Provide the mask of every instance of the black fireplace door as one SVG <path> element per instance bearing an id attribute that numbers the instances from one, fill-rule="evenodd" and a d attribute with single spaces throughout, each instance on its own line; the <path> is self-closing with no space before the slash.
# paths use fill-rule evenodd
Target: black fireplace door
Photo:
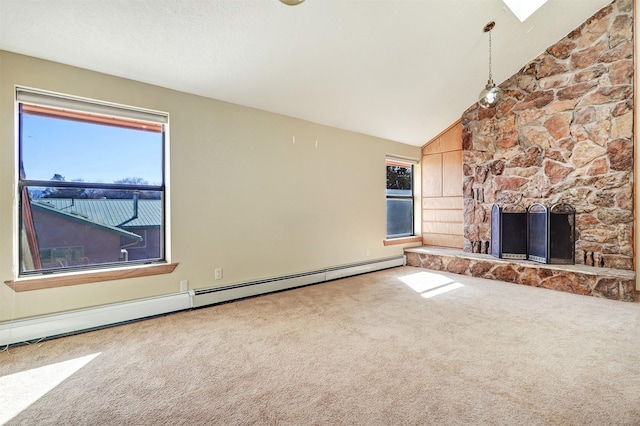
<path id="1" fill-rule="evenodd" d="M 509 259 L 527 259 L 527 211 L 522 207 L 514 205 L 510 206 L 500 207 L 494 203 L 491 212 L 491 254 L 495 257 Z"/>
<path id="2" fill-rule="evenodd" d="M 556 204 L 549 209 L 549 263 L 556 264 L 575 264 L 575 209 L 567 204 Z"/>
<path id="3" fill-rule="evenodd" d="M 569 205 L 560 203 L 555 205 L 548 209 L 540 204 L 535 204 L 530 207 L 528 213 L 528 260 L 549 264 L 575 264 L 575 209 Z"/>

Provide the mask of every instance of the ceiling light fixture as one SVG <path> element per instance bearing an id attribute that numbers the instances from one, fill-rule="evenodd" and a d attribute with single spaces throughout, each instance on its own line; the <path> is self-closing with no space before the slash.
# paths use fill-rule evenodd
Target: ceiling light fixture
<path id="1" fill-rule="evenodd" d="M 280 2 L 286 5 L 293 6 L 301 4 L 305 0 L 280 0 Z"/>
<path id="2" fill-rule="evenodd" d="M 494 83 L 492 79 L 492 69 L 491 52 L 492 48 L 491 41 L 491 30 L 495 27 L 495 22 L 491 20 L 483 29 L 484 33 L 489 33 L 489 78 L 486 86 L 479 95 L 478 103 L 485 108 L 491 108 L 495 107 L 502 97 L 502 91 Z"/>

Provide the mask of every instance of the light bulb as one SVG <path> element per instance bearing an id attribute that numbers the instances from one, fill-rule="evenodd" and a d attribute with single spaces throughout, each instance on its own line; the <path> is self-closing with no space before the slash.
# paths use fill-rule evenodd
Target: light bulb
<path id="1" fill-rule="evenodd" d="M 485 88 L 480 93 L 478 101 L 479 105 L 485 108 L 492 108 L 496 106 L 502 97 L 502 90 L 495 85 L 492 80 L 489 80 Z"/>

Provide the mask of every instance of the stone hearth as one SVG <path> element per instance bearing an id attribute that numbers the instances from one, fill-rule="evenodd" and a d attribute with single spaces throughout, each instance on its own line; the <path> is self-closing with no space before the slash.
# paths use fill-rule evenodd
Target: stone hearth
<path id="1" fill-rule="evenodd" d="M 411 266 L 443 271 L 459 274 L 551 289 L 578 294 L 631 302 L 634 300 L 635 272 L 628 270 L 594 267 L 583 265 L 562 265 L 542 264 L 530 261 L 520 260 L 499 259 L 487 254 L 470 253 L 455 249 L 432 247 L 419 247 L 404 249 L 407 260 L 407 265 Z"/>

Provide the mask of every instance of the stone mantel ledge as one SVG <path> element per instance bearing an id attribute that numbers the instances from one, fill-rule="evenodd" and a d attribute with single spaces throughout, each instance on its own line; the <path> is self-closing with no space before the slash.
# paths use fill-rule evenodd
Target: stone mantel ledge
<path id="1" fill-rule="evenodd" d="M 630 302 L 634 301 L 635 281 L 635 271 L 607 268 L 602 268 L 580 265 L 543 264 L 531 261 L 523 260 L 502 259 L 486 254 L 469 253 L 454 249 L 437 247 L 424 247 L 405 248 L 404 252 L 407 257 L 407 265 L 435 270 L 440 270 L 465 275 L 508 282 L 552 289 L 573 293 Z"/>

